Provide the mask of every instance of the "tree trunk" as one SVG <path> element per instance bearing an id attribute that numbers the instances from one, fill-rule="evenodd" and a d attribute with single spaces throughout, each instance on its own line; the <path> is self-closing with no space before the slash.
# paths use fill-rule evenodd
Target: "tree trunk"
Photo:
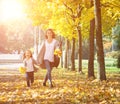
<path id="1" fill-rule="evenodd" d="M 95 18 L 96 32 L 96 44 L 97 54 L 98 68 L 98 79 L 102 80 L 106 80 L 105 65 L 104 57 L 103 46 L 102 36 L 101 21 L 101 13 L 100 0 L 94 0 L 95 14 Z"/>
<path id="2" fill-rule="evenodd" d="M 63 53 L 62 46 L 63 42 L 62 44 L 63 40 L 62 42 L 63 39 L 60 35 L 60 49 Z M 61 57 L 61 66 L 63 69 L 63 54 Z"/>
<path id="3" fill-rule="evenodd" d="M 95 19 L 94 19 L 90 21 L 90 31 L 89 44 L 89 54 L 88 67 L 88 78 L 93 77 L 94 78 L 95 77 L 94 74 L 94 37 L 95 23 Z"/>
<path id="4" fill-rule="evenodd" d="M 90 28 L 89 41 L 89 54 L 88 67 L 88 78 L 92 77 L 95 78 L 94 71 L 94 38 L 95 24 L 95 19 L 92 19 L 90 22 Z M 91 8 L 93 5 L 93 0 L 91 0 Z"/>
<path id="5" fill-rule="evenodd" d="M 64 68 L 67 68 L 68 70 L 68 52 L 69 50 L 68 47 L 69 49 L 68 45 L 69 43 L 67 38 L 65 41 L 65 57 L 64 61 L 65 59 L 64 64 Z"/>
<path id="6" fill-rule="evenodd" d="M 68 39 L 67 42 L 67 68 L 69 71 L 70 59 L 70 49 L 69 51 L 70 47 L 70 43 Z"/>
<path id="7" fill-rule="evenodd" d="M 81 29 L 80 27 L 77 27 L 78 37 L 78 70 L 81 74 L 82 72 L 82 42 Z"/>
<path id="8" fill-rule="evenodd" d="M 73 38 L 72 41 L 72 45 L 71 58 L 71 70 L 74 71 L 75 71 L 75 38 Z"/>
<path id="9" fill-rule="evenodd" d="M 34 27 L 34 58 L 37 59 L 38 53 L 38 39 L 37 41 L 38 37 L 38 30 L 37 32 L 38 28 L 39 27 Z"/>

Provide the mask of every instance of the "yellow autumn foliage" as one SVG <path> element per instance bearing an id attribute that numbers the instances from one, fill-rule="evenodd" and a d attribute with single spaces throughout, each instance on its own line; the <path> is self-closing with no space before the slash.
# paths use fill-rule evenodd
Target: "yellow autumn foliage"
<path id="1" fill-rule="evenodd" d="M 62 53 L 60 49 L 55 49 L 54 54 L 54 55 L 58 55 L 56 56 L 61 57 Z"/>
<path id="2" fill-rule="evenodd" d="M 25 74 L 26 70 L 26 68 L 24 67 L 19 67 L 19 71 L 21 74 Z"/>

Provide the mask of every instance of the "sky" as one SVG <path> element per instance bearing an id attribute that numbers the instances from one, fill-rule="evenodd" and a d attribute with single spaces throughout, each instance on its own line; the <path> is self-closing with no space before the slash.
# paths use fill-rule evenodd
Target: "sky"
<path id="1" fill-rule="evenodd" d="M 21 3 L 16 0 L 0 0 L 0 21 L 8 21 L 14 19 L 19 19 L 24 17 L 25 15 L 23 12 L 23 6 L 20 4 Z"/>

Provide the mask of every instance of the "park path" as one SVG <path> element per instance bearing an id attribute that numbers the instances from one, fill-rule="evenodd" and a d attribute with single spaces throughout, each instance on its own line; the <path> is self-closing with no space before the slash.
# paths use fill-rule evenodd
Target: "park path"
<path id="1" fill-rule="evenodd" d="M 18 70 L 19 67 L 24 65 L 22 64 L 24 63 L 3 63 L 1 64 L 0 65 L 0 71 L 14 71 Z"/>
<path id="2" fill-rule="evenodd" d="M 14 81 L 15 80 L 11 80 L 14 78 L 20 76 L 20 75 L 18 68 L 23 64 L 21 63 L 6 63 L 4 64 L 0 64 L 0 82 L 5 81 L 3 82 L 7 81 L 11 81 L 10 80 Z"/>
<path id="3" fill-rule="evenodd" d="M 19 73 L 18 68 L 24 64 L 22 64 L 21 55 L 19 54 L 0 54 L 0 76 L 7 75 L 11 75 L 18 74 Z"/>
<path id="4" fill-rule="evenodd" d="M 21 74 L 19 72 L 18 68 L 21 66 L 23 66 L 22 59 L 22 58 L 21 54 L 0 54 L 0 82 L 7 82 L 11 81 L 11 82 L 16 80 Z"/>

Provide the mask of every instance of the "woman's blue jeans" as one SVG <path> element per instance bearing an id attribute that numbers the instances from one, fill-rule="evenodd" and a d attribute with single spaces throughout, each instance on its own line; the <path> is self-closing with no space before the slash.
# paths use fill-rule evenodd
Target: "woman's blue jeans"
<path id="1" fill-rule="evenodd" d="M 45 66 L 47 70 L 44 80 L 44 83 L 48 82 L 46 81 L 48 80 L 51 85 L 52 81 L 52 77 L 51 75 L 52 67 L 52 63 L 47 60 L 44 60 Z"/>

